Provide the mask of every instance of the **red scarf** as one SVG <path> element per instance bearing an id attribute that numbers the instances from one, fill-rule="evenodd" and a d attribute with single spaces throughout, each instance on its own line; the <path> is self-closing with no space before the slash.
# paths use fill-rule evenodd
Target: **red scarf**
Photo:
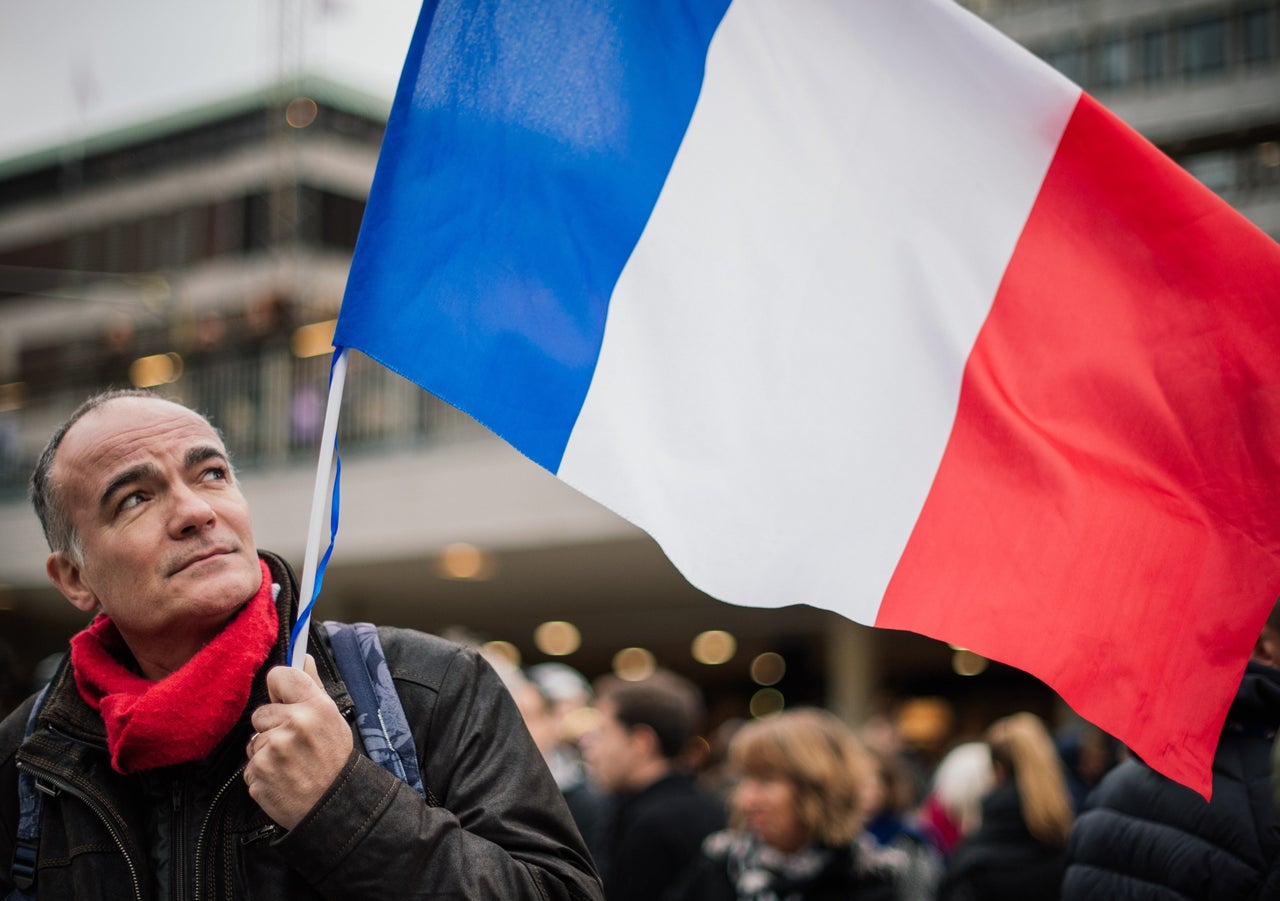
<path id="1" fill-rule="evenodd" d="M 266 564 L 262 563 L 263 581 L 257 593 L 213 640 L 176 671 L 158 681 L 150 681 L 123 664 L 132 657 L 115 624 L 105 615 L 99 615 L 89 627 L 72 638 L 70 654 L 77 686 L 83 699 L 103 717 L 113 770 L 123 774 L 202 759 L 228 734 L 245 709 L 255 673 L 265 661 L 277 639 L 278 617 L 272 594 L 272 580 Z"/>

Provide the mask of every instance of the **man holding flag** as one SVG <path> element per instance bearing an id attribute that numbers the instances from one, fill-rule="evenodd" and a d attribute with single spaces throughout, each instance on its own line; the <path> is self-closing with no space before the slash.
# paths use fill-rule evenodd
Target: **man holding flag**
<path id="1" fill-rule="evenodd" d="M 30 699 L 0 725 L 0 898 L 414 898 L 600 899 L 596 872 L 559 791 L 500 679 L 475 652 L 417 632 L 379 630 L 386 664 L 411 734 L 423 795 L 362 754 L 346 717 L 357 711 L 350 675 L 339 670 L 325 631 L 313 630 L 306 670 L 283 666 L 298 591 L 287 563 L 254 545 L 249 511 L 219 435 L 203 416 L 141 390 L 91 397 L 53 435 L 32 477 L 32 499 L 50 545 L 48 577 L 76 608 L 98 616 L 72 640 L 70 654 L 41 696 Z M 21 778 L 33 777 L 35 791 L 23 792 Z"/>

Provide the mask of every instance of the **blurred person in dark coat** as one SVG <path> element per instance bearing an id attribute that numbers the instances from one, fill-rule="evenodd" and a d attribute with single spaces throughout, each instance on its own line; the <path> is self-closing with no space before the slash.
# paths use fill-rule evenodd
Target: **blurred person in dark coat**
<path id="1" fill-rule="evenodd" d="M 564 797 L 571 815 L 593 858 L 601 857 L 599 846 L 603 826 L 604 798 L 588 784 L 580 760 L 561 740 L 554 702 L 542 686 L 518 670 L 498 670 L 512 695 L 534 742 L 543 756 Z"/>
<path id="2" fill-rule="evenodd" d="M 722 802 L 697 787 L 694 774 L 684 763 L 704 714 L 700 692 L 687 680 L 666 670 L 659 670 L 643 681 L 602 680 L 597 689 L 598 724 L 581 739 L 590 781 L 610 797 L 598 864 L 603 876 L 606 896 L 611 901 L 658 901 L 699 852 L 703 838 L 724 825 L 725 816 Z"/>
<path id="3" fill-rule="evenodd" d="M 1034 714 L 1023 712 L 995 721 L 984 736 L 990 752 L 996 784 L 981 803 L 981 824 L 958 844 L 949 861 L 939 896 L 942 901 L 1052 901 L 1058 897 L 1064 863 L 1066 841 L 1074 819 L 1063 770 L 1047 728 Z"/>

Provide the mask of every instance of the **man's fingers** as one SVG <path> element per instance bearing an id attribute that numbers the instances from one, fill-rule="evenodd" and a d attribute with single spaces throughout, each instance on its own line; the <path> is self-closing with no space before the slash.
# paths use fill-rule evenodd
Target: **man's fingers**
<path id="1" fill-rule="evenodd" d="M 277 666 L 268 672 L 266 682 L 271 701 L 253 712 L 251 722 L 256 734 L 245 747 L 249 760 L 243 772 L 251 796 L 274 822 L 291 829 L 320 798 L 348 760 L 353 744 L 350 726 L 322 686 L 314 660 L 308 655 L 301 670 L 287 666 Z"/>
<path id="2" fill-rule="evenodd" d="M 305 671 L 286 665 L 277 666 L 268 671 L 266 683 L 271 701 L 275 703 L 300 703 L 311 699 L 318 693 L 323 694 L 323 688 L 320 682 L 313 659 L 308 654 Z"/>
<path id="3" fill-rule="evenodd" d="M 254 730 L 262 734 L 287 722 L 291 717 L 308 716 L 300 710 L 290 711 L 286 705 L 301 704 L 314 710 L 333 704 L 319 679 L 314 660 L 309 654 L 303 671 L 283 664 L 268 671 L 266 683 L 271 703 L 261 706 L 252 714 L 251 721 Z"/>
<path id="4" fill-rule="evenodd" d="M 312 655 L 306 654 L 304 662 L 304 672 L 311 677 L 317 686 L 323 690 L 323 683 L 319 677 L 315 661 Z"/>
<path id="5" fill-rule="evenodd" d="M 264 733 L 285 722 L 285 713 L 278 709 L 273 709 L 273 705 L 265 705 L 255 710 L 251 717 L 251 725 L 256 733 Z"/>

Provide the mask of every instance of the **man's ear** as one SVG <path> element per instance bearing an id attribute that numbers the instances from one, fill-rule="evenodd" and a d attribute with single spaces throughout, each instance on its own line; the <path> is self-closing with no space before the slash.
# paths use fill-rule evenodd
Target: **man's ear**
<path id="1" fill-rule="evenodd" d="M 67 552 L 54 552 L 49 555 L 46 561 L 46 572 L 51 582 L 77 608 L 87 613 L 97 611 L 99 604 L 96 595 L 84 580 L 80 565 Z"/>

